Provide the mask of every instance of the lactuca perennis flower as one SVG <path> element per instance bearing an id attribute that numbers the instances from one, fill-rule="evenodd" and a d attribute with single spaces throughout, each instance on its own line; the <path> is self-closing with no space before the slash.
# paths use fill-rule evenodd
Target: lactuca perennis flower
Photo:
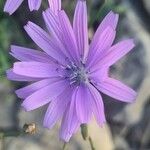
<path id="1" fill-rule="evenodd" d="M 9 13 L 11 15 L 15 12 L 22 3 L 24 0 L 7 0 L 5 5 L 4 7 L 4 11 Z M 28 0 L 28 3 L 30 11 L 37 10 L 40 8 L 42 1 L 43 0 Z M 61 0 L 47 0 L 49 1 L 49 5 L 51 9 L 55 11 L 59 9 L 60 9 L 61 5 Z"/>
<path id="2" fill-rule="evenodd" d="M 11 54 L 20 61 L 15 63 L 12 69 L 7 72 L 9 79 L 20 81 L 33 81 L 34 83 L 16 91 L 16 93 L 20 98 L 24 99 L 22 105 L 28 112 L 44 105 L 49 104 L 44 120 L 44 127 L 51 128 L 54 126 L 58 119 L 62 118 L 60 133 L 60 138 L 67 142 L 76 131 L 81 124 L 88 124 L 93 114 L 94 115 L 99 126 L 106 122 L 105 118 L 104 107 L 101 95 L 101 92 L 121 101 L 126 102 L 133 102 L 136 97 L 136 92 L 119 81 L 115 79 L 110 78 L 108 73 L 110 67 L 131 50 L 135 46 L 132 39 L 125 40 L 113 45 L 116 34 L 116 28 L 118 20 L 118 14 L 111 12 L 106 16 L 98 28 L 89 46 L 88 38 L 87 17 L 87 11 L 86 2 L 82 0 L 78 0 L 76 8 L 72 27 L 66 13 L 62 10 L 55 14 L 49 9 L 42 13 L 49 32 L 48 33 L 34 23 L 30 22 L 24 28 L 31 38 L 44 52 L 16 46 L 11 46 Z"/>

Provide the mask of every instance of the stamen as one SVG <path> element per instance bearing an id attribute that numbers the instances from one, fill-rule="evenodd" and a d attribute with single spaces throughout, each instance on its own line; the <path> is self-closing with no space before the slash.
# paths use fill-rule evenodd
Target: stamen
<path id="1" fill-rule="evenodd" d="M 71 85 L 72 84 L 77 84 L 84 83 L 89 81 L 87 72 L 85 68 L 84 64 L 82 64 L 79 66 L 75 65 L 72 61 L 71 65 L 67 65 L 66 69 L 67 73 L 67 77 L 69 80 Z"/>

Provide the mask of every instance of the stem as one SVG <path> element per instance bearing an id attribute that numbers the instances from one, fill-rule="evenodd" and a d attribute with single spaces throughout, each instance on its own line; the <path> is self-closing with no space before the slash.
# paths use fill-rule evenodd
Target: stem
<path id="1" fill-rule="evenodd" d="M 7 131 L 3 132 L 0 132 L 0 139 L 3 139 L 5 137 L 15 137 L 25 134 L 21 131 Z"/>
<path id="2" fill-rule="evenodd" d="M 25 124 L 22 129 L 18 130 L 20 129 L 16 130 L 12 130 L 6 131 L 8 130 L 5 131 L 1 130 L 0 133 L 0 139 L 2 139 L 6 137 L 16 137 L 29 134 L 31 135 L 35 133 L 36 131 L 36 125 L 33 123 L 29 123 L 31 124 Z"/>
<path id="3" fill-rule="evenodd" d="M 91 150 L 97 150 L 95 148 L 91 137 L 87 138 L 89 139 L 90 147 L 91 145 Z"/>
<path id="4" fill-rule="evenodd" d="M 63 150 L 66 150 L 67 143 L 65 141 L 63 145 Z"/>

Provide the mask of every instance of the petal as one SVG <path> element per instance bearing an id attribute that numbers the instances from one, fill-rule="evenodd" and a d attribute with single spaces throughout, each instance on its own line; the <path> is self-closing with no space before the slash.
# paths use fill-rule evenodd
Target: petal
<path id="1" fill-rule="evenodd" d="M 40 8 L 42 0 L 28 0 L 28 3 L 30 11 L 37 10 Z"/>
<path id="2" fill-rule="evenodd" d="M 8 12 L 9 14 L 10 15 L 11 15 L 16 11 L 23 1 L 24 0 L 7 0 L 4 7 L 4 12 Z"/>
<path id="3" fill-rule="evenodd" d="M 64 11 L 59 11 L 58 16 L 59 16 L 59 20 L 61 25 L 62 35 L 63 42 L 68 53 L 68 54 L 72 60 L 76 61 L 79 60 L 79 57 L 76 56 L 78 56 L 77 49 L 77 45 L 74 33 L 68 17 Z"/>
<path id="4" fill-rule="evenodd" d="M 74 108 L 72 113 L 72 107 L 72 106 L 70 106 L 70 108 L 66 110 L 66 111 L 63 118 L 61 125 L 60 131 L 59 135 L 60 133 L 60 138 L 66 142 L 70 142 L 69 141 L 72 136 L 77 130 L 80 126 L 80 123 L 76 115 L 76 112 L 75 114 L 74 112 Z M 71 114 L 74 113 L 72 116 L 71 120 L 69 120 L 69 116 L 70 112 Z"/>
<path id="5" fill-rule="evenodd" d="M 51 84 L 56 82 L 57 81 L 59 80 L 56 78 L 51 78 L 49 79 L 44 79 L 40 81 L 36 82 L 25 87 L 21 88 L 17 90 L 16 91 L 17 96 L 20 98 L 25 99 L 26 98 L 35 92 Z"/>
<path id="6" fill-rule="evenodd" d="M 98 91 L 93 85 L 89 84 L 89 91 L 90 95 L 89 97 L 91 101 L 92 110 L 96 119 L 98 124 L 101 125 L 105 123 L 106 121 L 104 111 L 104 106 L 101 95 L 100 94 Z"/>
<path id="7" fill-rule="evenodd" d="M 89 91 L 85 85 L 80 85 L 79 88 L 78 88 L 76 93 L 73 98 L 75 99 L 76 107 L 77 116 L 81 124 L 88 123 L 90 120 L 92 112 L 91 110 L 91 106 L 89 96 L 88 90 Z"/>
<path id="8" fill-rule="evenodd" d="M 44 127 L 51 128 L 55 125 L 58 119 L 60 119 L 64 113 L 71 98 L 71 94 L 72 92 L 70 88 L 71 87 L 67 87 L 57 98 L 50 103 L 46 113 L 45 116 L 43 124 L 44 124 Z"/>
<path id="9" fill-rule="evenodd" d="M 29 77 L 25 76 L 19 75 L 13 72 L 13 69 L 10 69 L 6 71 L 7 77 L 7 79 L 15 81 L 37 81 L 40 79 L 38 78 Z"/>
<path id="10" fill-rule="evenodd" d="M 61 10 L 61 0 L 48 0 L 49 2 L 49 6 L 52 11 L 56 14 L 58 13 L 58 10 Z"/>
<path id="11" fill-rule="evenodd" d="M 34 62 L 16 62 L 18 63 L 14 63 L 14 65 L 13 69 L 14 73 L 17 73 L 15 74 L 26 76 L 40 78 L 56 77 L 58 77 L 60 75 L 59 70 L 55 65 L 50 64 L 46 63 Z"/>
<path id="12" fill-rule="evenodd" d="M 47 9 L 47 10 L 43 12 L 43 17 L 46 25 L 52 37 L 55 38 L 55 39 L 57 42 L 58 45 L 58 42 L 61 48 L 62 53 L 66 56 L 69 57 L 69 56 L 63 44 L 63 40 L 61 35 L 60 37 L 61 33 L 62 35 L 60 25 L 59 23 L 59 19 L 57 15 L 53 13 L 50 9 Z"/>
<path id="13" fill-rule="evenodd" d="M 109 68 L 105 66 L 100 68 L 99 69 L 94 71 L 95 72 L 90 72 L 89 75 L 90 81 L 95 84 L 98 82 L 103 82 L 108 76 L 108 72 Z"/>
<path id="14" fill-rule="evenodd" d="M 98 83 L 97 86 L 98 90 L 111 97 L 124 102 L 134 102 L 134 99 L 135 101 L 137 95 L 135 91 L 125 85 L 119 81 L 111 78 L 107 78 L 103 83 Z"/>
<path id="15" fill-rule="evenodd" d="M 88 62 L 87 62 L 89 67 L 91 66 L 99 60 L 100 60 L 103 55 L 107 53 L 108 50 L 111 46 L 115 38 L 116 32 L 116 31 L 112 29 L 114 28 L 108 27 L 107 27 L 102 33 L 97 40 L 95 44 L 96 45 L 90 45 L 90 49 L 88 58 Z"/>
<path id="16" fill-rule="evenodd" d="M 73 93 L 73 95 L 72 95 L 70 104 L 69 109 L 67 116 L 67 118 L 68 124 L 67 129 L 69 133 L 72 133 L 74 129 L 73 127 L 75 127 L 74 124 L 74 116 L 78 115 L 76 114 L 75 99 L 77 92 L 78 88 L 76 88 Z"/>
<path id="17" fill-rule="evenodd" d="M 21 61 L 33 61 L 44 62 L 48 63 L 46 62 L 52 63 L 53 61 L 53 60 L 50 56 L 43 52 L 41 52 L 37 50 L 26 48 L 18 46 L 12 45 L 11 48 L 11 53 L 12 51 L 11 55 L 17 59 Z"/>
<path id="18" fill-rule="evenodd" d="M 67 107 L 68 107 L 68 108 L 65 113 L 63 117 L 63 118 L 60 131 L 60 138 L 67 142 L 68 142 L 73 134 L 73 133 L 77 132 L 76 131 L 79 127 L 81 123 L 80 122 L 77 116 L 76 106 L 74 105 L 76 105 L 75 102 L 76 99 L 75 99 L 78 89 L 78 87 L 76 87 L 73 92 L 71 100 Z"/>
<path id="19" fill-rule="evenodd" d="M 91 43 L 91 50 L 93 46 L 96 45 L 97 41 L 98 38 L 99 40 L 99 38 L 103 32 L 107 27 L 111 27 L 113 30 L 116 30 L 117 22 L 118 24 L 119 15 L 114 13 L 114 12 L 111 11 L 103 20 L 101 24 L 99 26 L 95 34 Z"/>
<path id="20" fill-rule="evenodd" d="M 66 63 L 66 56 L 64 56 L 64 55 L 61 51 L 61 45 L 60 47 L 53 38 L 50 38 L 50 37 L 45 31 L 35 24 L 31 22 L 27 22 L 29 23 L 24 27 L 26 31 L 35 43 L 44 51 L 57 61 L 63 64 Z"/>
<path id="21" fill-rule="evenodd" d="M 61 31 L 59 24 L 58 16 L 55 14 L 54 13 L 51 9 L 47 9 L 47 10 L 43 12 L 43 17 L 49 31 L 51 35 L 52 35 L 56 38 L 60 40 L 61 40 L 60 31 L 61 33 L 60 29 Z"/>
<path id="22" fill-rule="evenodd" d="M 67 119 L 65 115 L 64 117 L 61 125 L 60 134 L 61 135 L 59 135 L 61 139 L 65 141 L 65 142 L 69 142 L 69 141 L 72 136 L 77 130 L 80 126 L 80 124 L 76 116 L 75 118 L 74 116 L 73 121 L 73 125 L 72 123 L 73 127 L 73 131 L 72 132 L 68 132 L 66 128 L 67 124 Z"/>
<path id="23" fill-rule="evenodd" d="M 94 65 L 96 66 L 92 66 L 92 70 L 96 70 L 96 68 L 100 68 L 102 66 L 110 66 L 117 62 L 117 61 L 125 55 L 131 50 L 133 49 L 135 45 L 134 44 L 133 40 L 132 39 L 128 39 L 118 43 L 111 47 L 103 57 L 103 58 L 99 60 L 99 62 Z"/>
<path id="24" fill-rule="evenodd" d="M 77 3 L 75 11 L 73 25 L 73 29 L 75 34 L 78 47 L 79 53 L 80 56 L 85 59 L 88 53 L 89 48 L 88 41 L 88 30 L 87 15 L 87 10 L 86 1 L 84 1 L 78 0 Z"/>
<path id="25" fill-rule="evenodd" d="M 42 106 L 48 103 L 54 99 L 68 86 L 68 82 L 64 81 L 66 80 L 62 80 L 58 82 L 56 82 L 45 87 L 33 93 L 33 94 L 26 98 L 22 104 L 22 105 L 26 110 L 27 111 L 33 110 Z"/>

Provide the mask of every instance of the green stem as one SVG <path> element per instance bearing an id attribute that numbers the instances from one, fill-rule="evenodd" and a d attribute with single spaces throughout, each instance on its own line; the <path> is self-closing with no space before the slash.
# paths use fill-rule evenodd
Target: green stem
<path id="1" fill-rule="evenodd" d="M 26 134 L 20 130 L 21 131 L 8 131 L 2 132 L 4 131 L 0 132 L 0 139 L 2 139 L 6 137 L 15 137 Z"/>
<path id="2" fill-rule="evenodd" d="M 65 141 L 63 145 L 63 150 L 66 150 L 67 143 Z"/>
<path id="3" fill-rule="evenodd" d="M 91 150 L 97 150 L 95 148 L 91 137 L 89 137 L 89 141 L 91 148 Z"/>

